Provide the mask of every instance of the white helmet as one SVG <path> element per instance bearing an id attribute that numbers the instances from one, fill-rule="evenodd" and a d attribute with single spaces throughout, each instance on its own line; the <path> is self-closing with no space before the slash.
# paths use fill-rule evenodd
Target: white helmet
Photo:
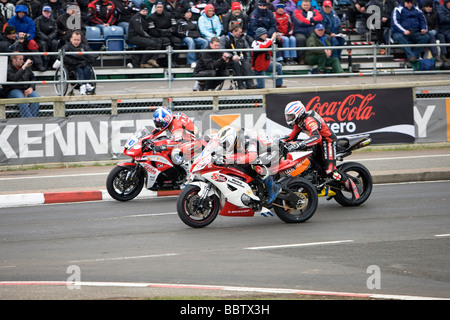
<path id="1" fill-rule="evenodd" d="M 223 147 L 226 152 L 232 152 L 236 144 L 237 137 L 237 133 L 236 129 L 230 126 L 225 126 L 218 132 L 218 136 L 220 145 Z"/>
<path id="2" fill-rule="evenodd" d="M 289 126 L 293 126 L 296 124 L 305 116 L 306 110 L 305 106 L 303 105 L 301 101 L 293 101 L 289 103 L 288 103 L 285 108 L 285 119 L 287 123 Z"/>

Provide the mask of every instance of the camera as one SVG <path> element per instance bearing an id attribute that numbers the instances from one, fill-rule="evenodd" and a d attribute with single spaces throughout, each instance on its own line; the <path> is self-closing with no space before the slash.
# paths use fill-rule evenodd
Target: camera
<path id="1" fill-rule="evenodd" d="M 225 51 L 224 55 L 227 59 L 231 59 L 232 57 L 232 55 L 230 53 L 226 52 Z"/>

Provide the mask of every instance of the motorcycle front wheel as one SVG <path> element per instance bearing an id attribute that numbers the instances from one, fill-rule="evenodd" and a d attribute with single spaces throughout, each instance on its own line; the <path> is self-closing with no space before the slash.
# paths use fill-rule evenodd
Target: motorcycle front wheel
<path id="1" fill-rule="evenodd" d="M 135 172 L 136 168 L 133 166 L 117 166 L 112 169 L 107 178 L 106 185 L 107 190 L 110 196 L 115 199 L 119 201 L 128 201 L 134 199 L 141 191 L 143 187 L 144 183 L 144 179 L 143 175 L 139 172 Z"/>
<path id="2" fill-rule="evenodd" d="M 177 203 L 177 211 L 180 218 L 186 225 L 195 228 L 201 228 L 206 226 L 213 222 L 218 215 L 220 207 L 219 202 L 219 198 L 215 195 L 202 199 L 199 195 L 200 187 L 193 185 L 187 185 L 180 194 Z"/>
<path id="3" fill-rule="evenodd" d="M 314 214 L 318 206 L 318 197 L 316 189 L 310 182 L 303 178 L 297 178 L 288 183 L 287 187 L 299 197 L 300 199 L 299 203 L 292 203 L 285 200 L 276 199 L 274 203 L 274 211 L 281 220 L 287 223 L 303 223 L 310 219 Z"/>
<path id="4" fill-rule="evenodd" d="M 349 162 L 338 166 L 339 170 L 347 175 L 348 178 L 352 180 L 355 184 L 358 190 L 360 198 L 358 199 L 355 198 L 352 192 L 348 191 L 336 190 L 336 194 L 334 198 L 337 202 L 343 206 L 358 206 L 365 202 L 369 197 L 371 193 L 373 187 L 373 183 L 371 173 L 366 167 L 359 163 L 355 162 Z"/>

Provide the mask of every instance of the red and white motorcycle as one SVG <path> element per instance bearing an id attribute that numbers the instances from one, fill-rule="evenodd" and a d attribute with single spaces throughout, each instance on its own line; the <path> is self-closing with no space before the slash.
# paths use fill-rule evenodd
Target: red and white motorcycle
<path id="1" fill-rule="evenodd" d="M 120 201 L 128 201 L 136 197 L 141 191 L 144 186 L 148 189 L 153 191 L 162 190 L 179 190 L 187 180 L 191 161 L 189 157 L 201 146 L 201 142 L 197 140 L 179 145 L 166 136 L 160 136 L 156 138 L 145 128 L 134 133 L 126 142 L 123 153 L 132 158 L 132 161 L 127 161 L 119 164 L 111 170 L 107 178 L 106 184 L 107 190 L 111 197 Z"/>
<path id="2" fill-rule="evenodd" d="M 304 222 L 312 217 L 318 207 L 318 198 L 316 189 L 310 182 L 298 176 L 308 167 L 310 151 L 304 152 L 296 152 L 288 154 L 286 158 L 278 156 L 278 145 L 269 147 L 264 160 L 280 158 L 276 163 L 270 166 L 259 164 L 253 165 L 251 170 L 246 170 L 245 165 L 217 165 L 216 160 L 221 148 L 217 140 L 212 138 L 201 154 L 193 163 L 190 170 L 191 174 L 190 181 L 180 194 L 177 204 L 177 211 L 180 218 L 187 225 L 196 228 L 204 227 L 213 222 L 218 215 L 237 217 L 238 216 L 250 217 L 259 212 L 264 215 L 271 214 L 267 207 L 273 208 L 277 216 L 285 222 L 290 223 Z M 273 204 L 267 206 L 267 192 L 261 177 L 265 174 L 272 174 L 277 183 L 282 189 Z"/>

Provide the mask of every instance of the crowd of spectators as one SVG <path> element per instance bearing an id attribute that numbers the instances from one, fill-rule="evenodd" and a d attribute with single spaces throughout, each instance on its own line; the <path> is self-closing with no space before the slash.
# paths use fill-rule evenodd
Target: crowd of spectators
<path id="1" fill-rule="evenodd" d="M 350 28 L 355 27 L 357 21 L 361 21 L 371 30 L 368 20 L 375 26 L 373 30 L 379 43 L 387 44 L 390 36 L 397 43 L 407 44 L 412 43 L 448 43 L 450 39 L 450 0 L 355 0 L 347 11 L 347 18 L 337 16 L 332 0 L 103 0 L 76 0 L 70 3 L 63 0 L 0 0 L 0 52 L 20 52 L 32 61 L 34 70 L 43 71 L 53 67 L 52 56 L 31 55 L 27 57 L 27 52 L 40 52 L 56 51 L 66 45 L 75 29 L 81 32 L 84 41 L 86 26 L 96 26 L 102 29 L 111 26 L 123 28 L 127 42 L 142 50 L 161 50 L 170 45 L 176 50 L 185 47 L 189 49 L 207 49 L 212 39 L 219 39 L 221 49 L 232 49 L 236 42 L 244 48 L 258 47 L 256 31 L 262 27 L 267 34 L 267 39 L 272 39 L 280 48 L 294 48 L 319 45 L 326 47 L 323 51 L 309 50 L 320 54 L 320 62 L 325 57 L 326 65 L 332 62 L 333 70 L 342 70 L 338 64 L 340 60 L 340 50 L 333 50 L 333 46 L 343 45 L 345 41 L 341 28 L 343 24 Z M 278 64 L 300 64 L 317 62 L 318 57 L 307 50 L 284 50 L 278 52 L 276 59 Z M 131 67 L 152 68 L 167 64 L 167 56 L 143 54 L 132 58 Z M 232 57 L 228 63 L 233 65 L 237 74 L 248 75 L 250 66 L 254 70 L 253 58 L 240 52 L 230 51 Z M 405 48 L 406 58 L 411 61 L 422 58 L 423 48 Z M 430 51 L 437 60 L 447 60 L 447 47 L 430 47 Z M 186 62 L 195 70 L 200 54 L 189 53 Z M 382 17 L 374 20 L 369 6 L 378 6 Z M 172 58 L 175 67 L 178 60 L 175 54 Z M 239 86 L 248 86 L 240 80 Z M 242 57 L 242 62 L 233 56 Z M 255 86 L 251 82 L 248 87 Z"/>

